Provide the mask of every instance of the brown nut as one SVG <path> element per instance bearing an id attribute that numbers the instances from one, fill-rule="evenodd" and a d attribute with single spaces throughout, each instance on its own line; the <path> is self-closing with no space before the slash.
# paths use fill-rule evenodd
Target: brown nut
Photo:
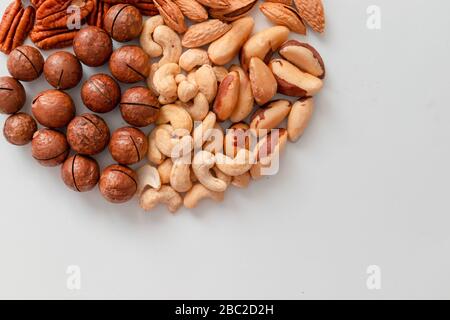
<path id="1" fill-rule="evenodd" d="M 99 116 L 92 114 L 85 114 L 75 117 L 69 124 L 67 130 L 67 141 L 75 152 L 86 155 L 94 155 L 103 151 L 108 144 L 110 137 L 110 131 L 105 121 Z"/>
<path id="2" fill-rule="evenodd" d="M 113 132 L 109 145 L 109 150 L 114 160 L 121 164 L 127 165 L 131 165 L 140 162 L 145 156 L 148 150 L 148 143 L 146 135 L 138 129 L 130 127 L 124 127 L 117 130 Z"/>
<path id="3" fill-rule="evenodd" d="M 61 176 L 64 183 L 71 189 L 78 192 L 84 192 L 92 190 L 97 184 L 100 177 L 100 169 L 98 164 L 96 160 L 88 156 L 84 156 L 76 154 L 65 161 L 61 168 Z"/>
<path id="4" fill-rule="evenodd" d="M 265 106 L 257 110 L 252 117 L 250 124 L 250 128 L 252 132 L 257 136 L 263 136 L 269 133 L 271 129 L 276 128 L 288 116 L 291 109 L 291 103 L 287 100 L 278 100 L 272 102 Z"/>
<path id="5" fill-rule="evenodd" d="M 74 103 L 71 97 L 63 91 L 52 89 L 40 93 L 32 102 L 32 112 L 37 121 L 42 125 L 49 128 L 61 128 L 66 126 L 74 117 L 76 112 Z"/>
<path id="6" fill-rule="evenodd" d="M 236 157 L 239 150 L 244 149 L 250 150 L 251 136 L 249 130 L 249 125 L 243 122 L 239 122 L 241 123 L 236 123 L 231 126 L 227 131 L 225 137 L 223 141 L 223 150 L 225 155 L 232 158 Z"/>
<path id="7" fill-rule="evenodd" d="M 74 38 L 73 45 L 74 53 L 81 62 L 90 67 L 98 67 L 105 64 L 111 56 L 113 49 L 112 41 L 109 35 L 101 28 L 93 26 L 89 26 L 80 30 Z"/>
<path id="8" fill-rule="evenodd" d="M 32 142 L 32 156 L 42 165 L 48 167 L 54 167 L 59 165 L 63 163 L 67 157 L 69 153 L 70 149 L 64 134 L 54 130 L 48 129 L 41 129 L 34 134 Z"/>
<path id="9" fill-rule="evenodd" d="M 127 90 L 123 95 L 120 104 L 120 109 L 123 119 L 130 125 L 138 127 L 145 127 L 155 122 L 158 118 L 160 111 L 160 105 L 156 96 L 152 92 L 152 91 L 144 87 L 135 87 Z"/>
<path id="10" fill-rule="evenodd" d="M 308 44 L 304 43 L 294 40 L 290 40 L 283 44 L 279 51 L 280 55 L 287 60 L 299 68 L 303 71 L 308 73 L 321 79 L 325 77 L 326 72 L 324 63 L 322 58 L 316 49 Z"/>
<path id="11" fill-rule="evenodd" d="M 143 23 L 141 14 L 137 8 L 131 5 L 125 4 L 117 4 L 110 8 L 107 13 L 104 20 L 104 28 L 110 35 L 113 39 L 119 42 L 127 42 L 132 40 L 136 38 L 140 35 L 142 29 Z"/>
<path id="12" fill-rule="evenodd" d="M 269 66 L 278 84 L 278 92 L 290 96 L 304 97 L 307 96 L 313 96 L 320 91 L 323 85 L 323 81 L 315 76 L 303 72 L 288 61 L 281 59 L 274 59 L 270 62 Z"/>
<path id="13" fill-rule="evenodd" d="M 114 51 L 109 62 L 109 67 L 112 74 L 117 80 L 126 83 L 134 83 L 145 80 L 149 76 L 150 70 L 150 64 L 149 57 L 139 46 L 125 46 L 115 51 Z"/>
<path id="14" fill-rule="evenodd" d="M 110 202 L 115 203 L 123 203 L 128 201 L 133 198 L 137 191 L 137 174 L 131 169 L 125 166 L 119 165 L 112 165 L 104 169 L 101 175 L 99 183 L 99 189 L 103 197 Z"/>
<path id="15" fill-rule="evenodd" d="M 230 117 L 230 120 L 235 123 L 242 121 L 250 114 L 253 108 L 254 104 L 254 98 L 248 74 L 239 66 L 234 65 L 230 67 L 230 71 L 234 71 L 238 72 L 240 79 L 240 83 L 239 96 L 238 101 L 236 107 Z"/>
<path id="16" fill-rule="evenodd" d="M 44 73 L 45 77 L 49 84 L 56 88 L 61 90 L 70 89 L 76 87 L 81 80 L 83 73 L 81 64 L 79 60 L 72 54 L 68 52 L 62 51 L 54 53 L 48 57 L 44 65 Z"/>
<path id="17" fill-rule="evenodd" d="M 39 50 L 33 47 L 24 45 L 16 48 L 10 54 L 8 58 L 7 65 L 8 70 L 11 75 L 18 80 L 25 81 L 32 81 L 40 77 L 42 73 L 44 64 L 44 59 L 42 55 Z"/>
<path id="18" fill-rule="evenodd" d="M 24 106 L 26 99 L 26 94 L 23 86 L 20 82 L 15 79 L 11 77 L 0 77 L 0 113 L 7 114 L 13 114 L 19 111 Z"/>
<path id="19" fill-rule="evenodd" d="M 8 117 L 4 125 L 3 132 L 4 136 L 9 143 L 19 146 L 25 145 L 32 141 L 33 136 L 37 129 L 37 125 L 35 120 L 29 115 L 25 113 L 17 113 Z"/>
<path id="20" fill-rule="evenodd" d="M 277 82 L 269 67 L 259 58 L 254 57 L 250 59 L 249 70 L 249 76 L 253 94 L 256 102 L 260 105 L 263 105 L 271 100 L 275 95 L 277 91 Z"/>
<path id="21" fill-rule="evenodd" d="M 291 111 L 288 118 L 287 130 L 288 134 L 289 140 L 293 142 L 297 141 L 303 134 L 313 114 L 314 106 L 313 98 L 302 98 L 293 104 Z"/>
<path id="22" fill-rule="evenodd" d="M 92 111 L 98 113 L 106 113 L 112 111 L 116 107 L 120 100 L 121 96 L 121 90 L 119 85 L 111 76 L 104 74 L 96 74 L 89 78 L 83 85 L 81 91 L 81 97 L 84 104 Z"/>
<path id="23" fill-rule="evenodd" d="M 240 79 L 238 71 L 233 71 L 228 74 L 223 80 L 220 84 L 213 108 L 213 110 L 216 114 L 219 121 L 224 121 L 228 119 L 234 110 L 237 104 L 239 96 L 240 84 Z"/>

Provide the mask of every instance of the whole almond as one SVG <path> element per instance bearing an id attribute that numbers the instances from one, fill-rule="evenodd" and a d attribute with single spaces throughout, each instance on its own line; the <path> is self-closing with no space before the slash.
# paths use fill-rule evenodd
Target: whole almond
<path id="1" fill-rule="evenodd" d="M 238 72 L 234 71 L 228 74 L 222 81 L 219 87 L 213 109 L 217 116 L 217 121 L 224 121 L 228 119 L 234 110 L 237 104 L 239 96 L 240 84 L 240 80 Z"/>
<path id="2" fill-rule="evenodd" d="M 230 4 L 228 0 L 196 0 L 196 1 L 205 6 L 210 8 L 219 9 L 227 8 Z"/>
<path id="3" fill-rule="evenodd" d="M 276 25 L 282 25 L 288 27 L 292 31 L 306 36 L 306 27 L 297 11 L 290 6 L 279 3 L 275 3 L 267 2 L 260 5 L 260 9 L 263 14 Z"/>
<path id="4" fill-rule="evenodd" d="M 280 48 L 279 52 L 282 57 L 292 63 L 298 67 L 302 70 L 315 76 L 322 79 L 325 77 L 325 66 L 322 58 L 316 49 L 308 44 L 304 43 L 294 40 L 289 40 Z"/>
<path id="5" fill-rule="evenodd" d="M 190 20 L 194 22 L 202 22 L 207 20 L 208 18 L 208 13 L 204 7 L 199 3 L 195 0 L 173 0 L 175 3 L 180 9 L 183 14 Z"/>
<path id="6" fill-rule="evenodd" d="M 258 0 L 228 0 L 230 5 L 221 9 L 213 9 L 209 10 L 211 17 L 219 19 L 225 21 L 234 21 L 238 19 L 248 15 L 248 14 L 254 7 Z"/>
<path id="7" fill-rule="evenodd" d="M 161 16 L 163 17 L 164 21 L 170 28 L 179 33 L 184 33 L 187 28 L 185 22 L 184 16 L 180 9 L 173 1 L 169 0 L 153 0 Z"/>
<path id="8" fill-rule="evenodd" d="M 182 45 L 187 48 L 198 48 L 210 43 L 219 38 L 231 29 L 232 26 L 217 19 L 212 19 L 204 22 L 192 25 L 187 31 L 183 37 L 182 41 Z"/>
<path id="9" fill-rule="evenodd" d="M 250 59 L 249 68 L 249 74 L 252 90 L 255 100 L 259 105 L 263 105 L 272 99 L 275 95 L 277 91 L 277 81 L 269 67 L 258 57 L 254 57 Z"/>
<path id="10" fill-rule="evenodd" d="M 323 5 L 322 0 L 293 0 L 296 6 L 300 15 L 312 29 L 320 33 L 323 33 L 325 28 L 325 18 L 324 9 Z"/>
<path id="11" fill-rule="evenodd" d="M 279 3 L 287 5 L 292 5 L 292 0 L 265 0 L 265 2 Z"/>

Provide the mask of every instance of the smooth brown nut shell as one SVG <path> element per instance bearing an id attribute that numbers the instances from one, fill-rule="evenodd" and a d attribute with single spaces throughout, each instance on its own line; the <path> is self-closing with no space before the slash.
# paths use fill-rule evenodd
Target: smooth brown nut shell
<path id="1" fill-rule="evenodd" d="M 119 165 L 112 165 L 104 169 L 101 175 L 99 183 L 99 189 L 103 197 L 110 202 L 115 203 L 123 203 L 128 201 L 133 198 L 137 191 L 137 174 L 131 169 L 125 166 Z"/>
<path id="2" fill-rule="evenodd" d="M 7 77 L 0 77 L 0 113 L 7 114 L 13 114 L 19 111 L 24 106 L 26 99 L 26 95 L 25 90 L 21 83 L 15 79 L 11 77 L 5 76 Z"/>
<path id="3" fill-rule="evenodd" d="M 143 23 L 142 15 L 137 8 L 131 5 L 125 4 L 119 4 L 110 8 L 107 13 L 104 20 L 104 27 L 105 29 L 113 39 L 119 42 L 125 42 L 130 41 L 136 38 L 140 35 L 142 29 Z"/>
<path id="4" fill-rule="evenodd" d="M 121 90 L 119 85 L 113 78 L 108 75 L 104 74 L 97 74 L 89 78 L 83 85 L 81 91 L 81 97 L 84 104 L 92 111 L 98 113 L 106 113 L 112 111 L 116 107 L 120 100 L 121 96 Z"/>
<path id="5" fill-rule="evenodd" d="M 152 92 L 152 91 L 144 87 L 135 87 L 127 90 L 123 95 L 120 104 L 120 108 L 123 119 L 130 125 L 138 127 L 145 127 L 155 122 L 159 116 L 160 110 L 160 104 L 157 97 Z"/>
<path id="6" fill-rule="evenodd" d="M 10 54 L 7 61 L 7 67 L 9 72 L 12 76 L 18 80 L 25 81 L 32 81 L 40 77 L 42 73 L 44 64 L 44 59 L 42 55 L 39 50 L 33 47 L 24 45 L 16 48 Z"/>
<path id="7" fill-rule="evenodd" d="M 44 65 L 44 74 L 49 84 L 58 89 L 64 90 L 76 87 L 80 81 L 83 73 L 81 64 L 79 60 L 72 54 L 68 52 L 63 51 L 59 51 L 49 56 L 46 61 Z"/>
<path id="8" fill-rule="evenodd" d="M 58 128 L 65 127 L 74 117 L 76 112 L 74 103 L 71 97 L 66 93 L 62 91 L 53 89 L 54 90 L 48 90 L 41 93 L 32 101 L 32 112 L 37 121 L 42 125 L 49 128 Z"/>
<path id="9" fill-rule="evenodd" d="M 110 131 L 105 121 L 99 116 L 92 114 L 83 114 L 83 115 L 75 117 L 68 126 L 67 131 L 67 139 L 72 149 L 78 153 L 85 155 L 94 155 L 103 151 L 108 144 L 110 137 Z"/>
<path id="10" fill-rule="evenodd" d="M 90 26 L 80 30 L 75 37 L 73 44 L 74 53 L 81 62 L 90 67 L 98 67 L 103 65 L 107 62 L 111 55 L 113 50 L 113 45 L 110 36 L 101 28 L 94 26 Z"/>
<path id="11" fill-rule="evenodd" d="M 63 163 L 67 157 L 69 153 L 70 149 L 65 136 L 63 133 L 50 129 L 41 129 L 34 134 L 32 142 L 32 156 L 42 165 L 48 167 L 54 167 L 59 165 Z"/>
<path id="12" fill-rule="evenodd" d="M 84 192 L 92 190 L 97 184 L 99 180 L 100 176 L 100 169 L 98 164 L 96 160 L 88 156 L 76 154 L 65 161 L 61 168 L 61 175 L 62 179 L 66 185 L 71 189 L 78 192 Z"/>
<path id="13" fill-rule="evenodd" d="M 150 71 L 150 64 L 149 57 L 139 46 L 125 46 L 113 52 L 109 62 L 109 67 L 112 74 L 119 81 L 126 83 L 134 83 L 145 80 L 148 78 Z"/>
<path id="14" fill-rule="evenodd" d="M 146 136 L 143 132 L 138 129 L 130 127 L 125 127 L 116 130 L 112 135 L 109 145 L 109 150 L 114 160 L 121 164 L 127 165 L 131 165 L 140 162 L 145 156 L 148 150 L 148 141 Z"/>
<path id="15" fill-rule="evenodd" d="M 35 120 L 29 115 L 25 113 L 17 113 L 8 117 L 5 123 L 3 130 L 4 135 L 7 141 L 12 144 L 20 146 L 25 145 L 32 141 L 33 136 L 37 129 L 37 124 Z"/>

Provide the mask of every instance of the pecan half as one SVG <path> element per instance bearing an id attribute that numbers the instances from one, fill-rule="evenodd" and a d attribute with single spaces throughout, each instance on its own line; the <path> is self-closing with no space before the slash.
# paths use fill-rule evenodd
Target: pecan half
<path id="1" fill-rule="evenodd" d="M 9 5 L 5 12 L 0 25 L 0 51 L 8 54 L 17 47 L 23 44 L 33 26 L 35 17 L 35 9 L 30 6 L 24 9 L 20 0 L 16 0 Z"/>
<path id="2" fill-rule="evenodd" d="M 60 29 L 44 30 L 34 30 L 30 33 L 30 37 L 37 47 L 46 50 L 68 47 L 68 46 L 72 45 L 74 38 L 79 30 L 70 30 L 66 28 L 58 28 Z"/>
<path id="3" fill-rule="evenodd" d="M 37 9 L 47 0 L 32 0 L 30 1 L 33 6 Z"/>
<path id="4" fill-rule="evenodd" d="M 93 10 L 87 19 L 87 23 L 90 25 L 100 27 L 98 28 L 103 28 L 104 22 L 104 17 L 111 6 L 110 4 L 100 0 L 95 0 L 95 5 Z"/>

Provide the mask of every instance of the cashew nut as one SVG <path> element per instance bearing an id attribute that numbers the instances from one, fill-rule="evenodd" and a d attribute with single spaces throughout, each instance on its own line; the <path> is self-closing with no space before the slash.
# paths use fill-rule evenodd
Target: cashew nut
<path id="1" fill-rule="evenodd" d="M 176 104 L 184 108 L 189 114 L 194 121 L 201 121 L 205 118 L 208 113 L 210 108 L 209 103 L 204 94 L 200 93 L 198 93 L 194 99 L 193 102 L 183 103 L 181 101 L 177 101 Z"/>
<path id="2" fill-rule="evenodd" d="M 154 208 L 159 204 L 163 204 L 166 205 L 170 212 L 174 213 L 182 206 L 183 202 L 182 198 L 174 189 L 169 186 L 162 186 L 160 190 L 156 190 L 152 188 L 145 190 L 142 194 L 140 200 L 140 205 L 142 209 L 148 211 Z"/>
<path id="3" fill-rule="evenodd" d="M 165 160 L 159 165 L 157 169 L 160 176 L 161 183 L 162 185 L 171 183 L 170 182 L 170 177 L 172 169 L 173 163 L 170 157 Z"/>
<path id="4" fill-rule="evenodd" d="M 166 157 L 160 152 L 157 146 L 156 141 L 156 129 L 158 128 L 156 128 L 152 130 L 148 136 L 148 146 L 149 144 L 147 156 L 148 160 L 154 164 L 158 165 L 162 163 Z"/>
<path id="5" fill-rule="evenodd" d="M 167 63 L 159 68 L 154 74 L 152 80 L 153 86 L 159 95 L 172 102 L 176 101 L 177 97 L 177 84 L 175 78 L 175 76 L 179 74 L 181 70 L 179 66 L 175 63 Z"/>
<path id="6" fill-rule="evenodd" d="M 209 103 L 213 102 L 217 92 L 218 87 L 217 83 L 217 79 L 213 69 L 210 65 L 203 65 L 196 71 L 195 76 L 195 81 L 199 87 L 199 91 L 204 94 L 207 99 Z"/>
<path id="7" fill-rule="evenodd" d="M 207 140 L 204 144 L 203 149 L 204 150 L 214 154 L 221 152 L 222 152 L 224 144 L 224 133 L 222 128 L 219 123 L 216 122 L 213 133 Z"/>
<path id="8" fill-rule="evenodd" d="M 217 202 L 219 202 L 223 201 L 224 197 L 224 192 L 215 192 L 208 189 L 201 184 L 197 184 L 192 187 L 192 189 L 185 195 L 184 202 L 184 206 L 187 208 L 192 209 L 196 207 L 201 200 L 208 198 L 213 200 Z"/>
<path id="9" fill-rule="evenodd" d="M 194 147 L 195 149 L 199 149 L 203 147 L 204 142 L 208 140 L 211 135 L 213 134 L 213 130 L 216 123 L 216 116 L 213 112 L 209 112 L 207 116 L 205 118 L 200 125 L 199 125 L 194 129 L 193 134 Z"/>
<path id="10" fill-rule="evenodd" d="M 163 55 L 158 63 L 159 67 L 163 66 L 164 64 L 171 63 L 178 63 L 182 52 L 181 40 L 177 33 L 167 26 L 165 25 L 161 25 L 156 27 L 154 31 L 153 36 L 154 41 L 162 47 L 163 51 Z"/>
<path id="11" fill-rule="evenodd" d="M 228 187 L 230 185 L 232 181 L 232 177 L 228 175 L 223 172 L 216 166 L 215 165 L 212 169 L 212 172 L 213 176 L 225 182 Z"/>
<path id="12" fill-rule="evenodd" d="M 194 84 L 198 84 L 196 82 L 196 75 L 197 69 L 193 69 L 192 71 L 188 73 L 187 78 L 188 81 Z"/>
<path id="13" fill-rule="evenodd" d="M 206 51 L 202 49 L 188 49 L 188 50 L 184 52 L 181 56 L 179 60 L 179 64 L 182 69 L 188 72 L 192 71 L 195 67 L 205 65 L 211 65 L 208 55 Z"/>
<path id="14" fill-rule="evenodd" d="M 150 165 L 147 164 L 137 170 L 138 180 L 138 184 L 137 193 L 139 196 L 146 187 L 151 187 L 157 190 L 161 189 L 161 183 L 160 176 L 158 170 L 154 167 Z"/>
<path id="15" fill-rule="evenodd" d="M 221 153 L 216 153 L 216 165 L 221 171 L 227 175 L 232 177 L 239 176 L 249 171 L 252 166 L 254 161 L 252 155 L 249 151 L 245 149 L 241 149 L 235 158 L 231 158 Z"/>
<path id="16" fill-rule="evenodd" d="M 189 191 L 192 187 L 190 164 L 190 156 L 189 159 L 183 158 L 176 159 L 173 164 L 170 176 L 170 184 L 175 191 L 182 193 Z"/>
<path id="17" fill-rule="evenodd" d="M 177 93 L 178 91 L 178 96 L 179 100 L 185 103 L 189 102 L 191 100 L 196 97 L 197 94 L 199 89 L 197 85 L 186 80 L 179 82 Z"/>
<path id="18" fill-rule="evenodd" d="M 153 41 L 152 35 L 155 29 L 159 26 L 164 24 L 163 18 L 159 15 L 148 18 L 144 24 L 142 32 L 140 38 L 140 44 L 142 48 L 151 58 L 155 58 L 161 56 L 163 52 L 163 50 L 160 45 Z"/>
<path id="19" fill-rule="evenodd" d="M 174 130 L 171 126 L 166 127 L 160 127 L 156 128 L 156 144 L 159 151 L 163 154 L 168 157 L 174 158 L 178 158 L 186 155 L 190 153 L 193 148 L 193 144 L 192 137 L 183 129 Z"/>
<path id="20" fill-rule="evenodd" d="M 151 65 L 150 69 L 149 76 L 147 79 L 147 85 L 152 92 L 156 95 L 160 95 L 159 94 L 156 89 L 153 82 L 154 76 L 156 72 L 158 69 L 158 64 L 155 63 Z"/>
<path id="21" fill-rule="evenodd" d="M 182 82 L 186 80 L 187 80 L 187 79 L 186 75 L 185 75 L 181 73 L 175 76 L 175 80 L 178 85 Z"/>
<path id="22" fill-rule="evenodd" d="M 204 150 L 197 153 L 194 157 L 192 167 L 194 172 L 200 183 L 210 190 L 217 192 L 224 192 L 227 188 L 227 183 L 224 181 L 217 178 L 212 175 L 210 170 L 214 167 L 215 163 L 215 158 L 213 154 Z"/>
<path id="23" fill-rule="evenodd" d="M 175 130 L 179 129 L 183 129 L 190 133 L 193 127 L 193 122 L 191 117 L 187 111 L 182 107 L 175 104 L 168 104 L 170 105 L 165 105 L 160 109 L 160 113 L 158 119 L 156 123 L 158 124 L 165 124 L 169 123 L 173 128 Z"/>
<path id="24" fill-rule="evenodd" d="M 249 172 L 247 172 L 242 175 L 233 177 L 232 184 L 234 186 L 238 188 L 247 188 L 251 181 L 251 176 Z"/>

